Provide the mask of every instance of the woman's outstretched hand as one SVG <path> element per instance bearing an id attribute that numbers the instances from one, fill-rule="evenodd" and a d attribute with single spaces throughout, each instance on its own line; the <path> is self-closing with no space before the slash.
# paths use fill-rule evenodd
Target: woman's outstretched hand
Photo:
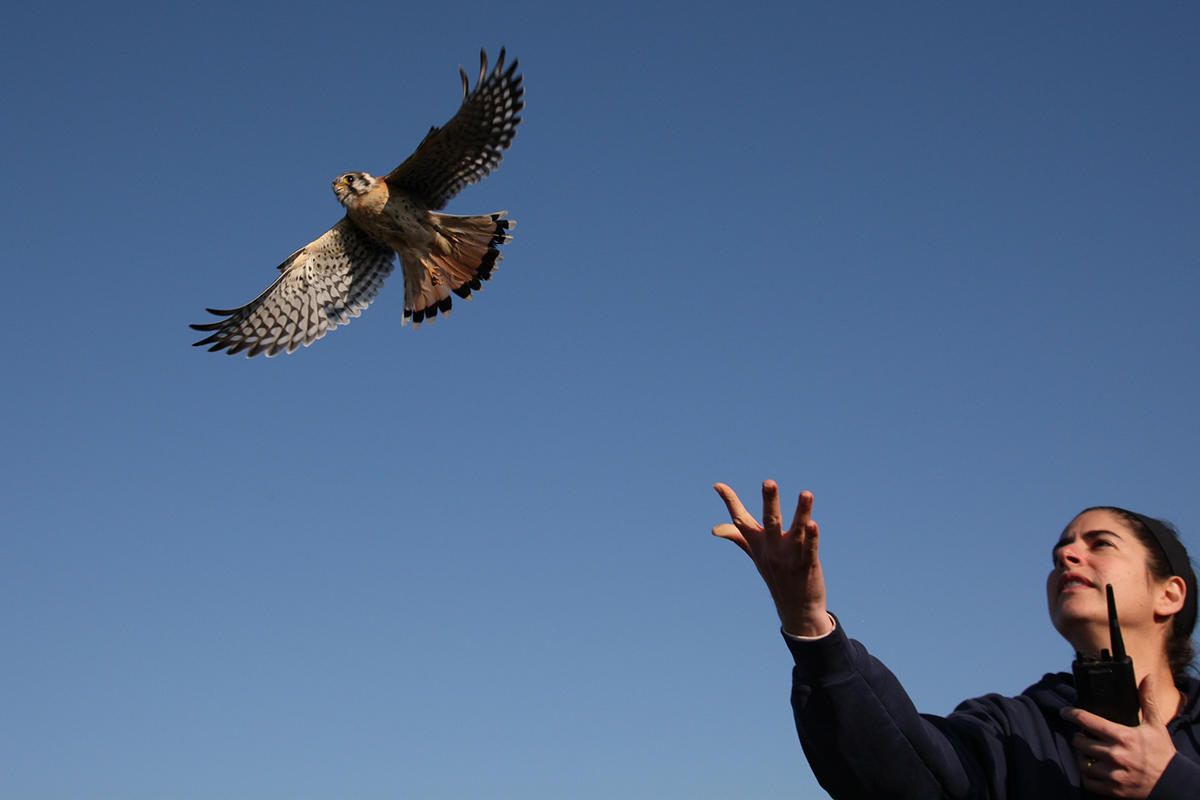
<path id="1" fill-rule="evenodd" d="M 719 483 L 713 487 L 725 503 L 732 521 L 713 528 L 712 535 L 732 541 L 750 556 L 769 589 L 785 632 L 799 636 L 820 636 L 828 633 L 835 627 L 826 609 L 826 591 L 818 554 L 819 527 L 811 518 L 813 495 L 806 491 L 800 494 L 792 524 L 785 532 L 782 528 L 778 488 L 774 481 L 768 480 L 762 485 L 763 509 L 761 524 L 748 512 L 734 491 L 727 485 Z"/>

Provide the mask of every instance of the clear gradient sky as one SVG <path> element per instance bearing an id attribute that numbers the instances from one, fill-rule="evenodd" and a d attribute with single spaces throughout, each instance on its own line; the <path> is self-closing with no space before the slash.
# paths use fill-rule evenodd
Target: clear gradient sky
<path id="1" fill-rule="evenodd" d="M 1017 692 L 1072 657 L 1047 622 L 1042 584 L 1058 532 L 1082 506 L 1110 502 L 1174 520 L 1200 553 L 1197 344 L 1200 340 L 1200 10 L 1192 3 L 627 3 L 215 3 L 22 4 L 8 11 L 0 36 L 5 284 L 0 505 L 0 795 L 16 799 L 761 798 L 821 796 L 797 744 L 787 703 L 791 666 L 767 595 L 747 558 L 708 532 L 726 516 L 710 484 L 723 480 L 753 500 L 764 477 L 815 493 L 832 609 L 899 676 L 922 711 L 945 714 L 966 696 Z M 189 347 L 205 306 L 238 306 L 267 286 L 278 263 L 340 218 L 330 179 L 349 169 L 386 173 L 458 107 L 458 69 L 504 44 L 520 61 L 528 92 L 523 124 L 499 171 L 449 204 L 454 214 L 507 210 L 520 224 L 494 279 L 448 320 L 402 329 L 399 273 L 358 321 L 293 356 L 247 360 Z"/>

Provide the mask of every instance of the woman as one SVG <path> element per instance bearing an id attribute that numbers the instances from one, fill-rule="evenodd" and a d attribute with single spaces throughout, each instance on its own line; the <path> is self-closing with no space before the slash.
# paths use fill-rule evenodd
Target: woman
<path id="1" fill-rule="evenodd" d="M 763 521 L 760 525 L 726 484 L 715 485 L 733 521 L 713 528 L 714 535 L 734 542 L 751 557 L 771 592 L 794 663 L 792 703 L 801 744 L 821 785 L 835 798 L 1066 798 L 1080 796 L 1079 788 L 1104 797 L 1200 799 L 1200 681 L 1187 675 L 1197 604 L 1197 579 L 1177 535 L 1163 523 L 1122 509 L 1101 507 L 1086 510 L 1069 523 L 1053 549 L 1053 568 L 1046 581 L 1051 622 L 1079 654 L 1093 656 L 1110 647 L 1105 585 L 1113 585 L 1126 650 L 1132 659 L 1141 705 L 1141 725 L 1129 728 L 1074 707 L 1075 691 L 1071 674 L 1052 674 L 1014 698 L 991 695 L 964 702 L 946 718 L 919 714 L 893 675 L 847 634 L 827 610 L 825 585 L 818 555 L 819 528 L 811 518 L 813 494 L 801 493 L 791 527 L 783 529 L 777 486 L 771 480 L 763 483 Z"/>

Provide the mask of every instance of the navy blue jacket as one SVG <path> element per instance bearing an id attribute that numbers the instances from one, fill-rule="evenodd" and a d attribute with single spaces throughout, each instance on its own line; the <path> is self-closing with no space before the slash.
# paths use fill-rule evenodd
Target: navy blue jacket
<path id="1" fill-rule="evenodd" d="M 784 636 L 794 657 L 792 704 L 801 744 L 819 783 L 837 800 L 900 798 L 952 798 L 956 800 L 1060 800 L 1084 797 L 1076 756 L 1070 742 L 1077 729 L 1060 718 L 1059 711 L 1076 700 L 1071 674 L 1049 674 L 1016 697 L 989 695 L 963 702 L 947 717 L 919 714 L 897 679 L 858 642 L 847 637 L 839 621 L 834 632 L 820 640 L 800 641 Z M 1182 712 L 1168 725 L 1177 752 L 1150 796 L 1154 800 L 1197 800 L 1200 796 L 1200 681 L 1189 678 L 1182 689 L 1187 699 Z"/>

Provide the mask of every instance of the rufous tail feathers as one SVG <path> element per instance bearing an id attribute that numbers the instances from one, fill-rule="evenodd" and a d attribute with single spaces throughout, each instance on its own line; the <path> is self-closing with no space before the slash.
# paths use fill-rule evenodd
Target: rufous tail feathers
<path id="1" fill-rule="evenodd" d="M 413 323 L 414 329 L 427 320 L 432 321 L 438 314 L 449 315 L 452 304 L 451 292 L 464 300 L 470 300 L 472 292 L 480 289 L 483 281 L 488 281 L 503 256 L 497 248 L 513 239 L 510 231 L 515 228 L 517 222 L 505 218 L 506 210 L 486 215 L 466 216 L 427 212 L 436 232 L 434 247 L 421 254 L 401 254 L 405 277 L 405 305 L 402 324 Z"/>

